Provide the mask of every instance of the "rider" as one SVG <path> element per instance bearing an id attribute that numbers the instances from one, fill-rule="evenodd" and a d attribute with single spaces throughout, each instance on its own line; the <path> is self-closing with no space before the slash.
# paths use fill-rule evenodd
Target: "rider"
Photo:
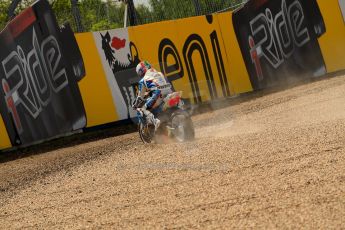
<path id="1" fill-rule="evenodd" d="M 155 127 L 155 131 L 159 126 L 161 121 L 157 118 L 155 118 L 162 110 L 163 103 L 163 99 L 170 93 L 172 93 L 171 85 L 167 80 L 162 73 L 155 70 L 151 65 L 151 64 L 146 61 L 142 61 L 136 66 L 136 71 L 138 75 L 141 79 L 139 82 L 138 92 L 138 96 L 136 101 L 140 98 L 144 98 L 147 93 L 150 97 L 147 99 L 145 104 L 141 109 L 146 116 L 148 121 L 152 123 Z"/>

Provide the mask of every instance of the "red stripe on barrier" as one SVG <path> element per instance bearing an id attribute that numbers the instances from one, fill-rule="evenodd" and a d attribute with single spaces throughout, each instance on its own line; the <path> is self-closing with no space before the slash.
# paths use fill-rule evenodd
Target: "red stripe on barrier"
<path id="1" fill-rule="evenodd" d="M 36 21 L 36 17 L 32 7 L 26 9 L 12 20 L 9 24 L 8 27 L 13 37 L 16 37 L 34 22 Z"/>
<path id="2" fill-rule="evenodd" d="M 245 6 L 248 7 L 249 7 L 250 10 L 254 11 L 261 7 L 263 5 L 269 1 L 267 0 L 255 0 L 253 1 L 254 0 L 247 2 Z"/>

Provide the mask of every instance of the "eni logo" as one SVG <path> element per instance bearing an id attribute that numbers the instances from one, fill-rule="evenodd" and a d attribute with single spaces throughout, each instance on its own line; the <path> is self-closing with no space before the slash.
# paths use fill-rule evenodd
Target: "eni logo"
<path id="1" fill-rule="evenodd" d="M 202 99 L 199 85 L 197 77 L 197 72 L 198 66 L 196 66 L 193 56 L 197 54 L 200 56 L 202 64 L 202 68 L 208 88 L 210 94 L 211 100 L 218 98 L 217 90 L 214 77 L 214 69 L 212 69 L 211 60 L 212 56 L 208 54 L 211 51 L 207 49 L 206 43 L 200 35 L 193 33 L 188 36 L 183 45 L 182 50 L 182 59 L 178 49 L 170 39 L 164 38 L 160 43 L 158 51 L 158 59 L 160 64 L 160 68 L 163 74 L 171 81 L 184 77 L 186 75 L 188 76 L 195 103 L 201 103 Z M 212 53 L 216 64 L 217 70 L 223 96 L 225 97 L 230 96 L 230 88 L 225 69 L 225 62 L 224 62 L 219 39 L 215 29 L 209 34 L 208 38 L 212 46 L 211 55 Z M 209 25 L 213 23 L 213 15 L 206 15 L 206 19 Z M 174 62 L 169 64 L 167 60 L 169 56 L 173 58 Z M 183 67 L 183 60 L 186 67 L 186 72 Z"/>

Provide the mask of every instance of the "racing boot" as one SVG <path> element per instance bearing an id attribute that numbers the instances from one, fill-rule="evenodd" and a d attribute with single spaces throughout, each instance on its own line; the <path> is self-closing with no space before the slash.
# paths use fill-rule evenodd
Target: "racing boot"
<path id="1" fill-rule="evenodd" d="M 158 118 L 154 118 L 154 119 L 153 123 L 155 127 L 155 130 L 156 132 L 159 127 L 161 122 Z"/>

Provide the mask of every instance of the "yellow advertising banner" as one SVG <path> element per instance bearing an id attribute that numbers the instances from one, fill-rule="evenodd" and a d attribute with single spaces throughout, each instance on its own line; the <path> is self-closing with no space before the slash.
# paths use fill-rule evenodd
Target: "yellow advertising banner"
<path id="1" fill-rule="evenodd" d="M 342 0 L 317 0 L 326 26 L 326 32 L 319 40 L 319 42 L 327 69 L 328 73 L 345 69 L 345 61 L 344 57 L 345 51 L 345 26 L 344 17 L 341 12 L 340 5 L 341 2 L 345 2 Z"/>
<path id="2" fill-rule="evenodd" d="M 83 57 L 84 63 L 86 70 L 86 75 L 83 80 L 79 82 L 79 86 L 83 100 L 87 118 L 87 127 L 91 127 L 93 126 L 100 125 L 119 120 L 116 111 L 112 98 L 108 83 L 104 72 L 102 63 L 95 45 L 94 38 L 92 33 L 82 33 L 80 34 L 76 34 L 76 38 Z"/>
<path id="3" fill-rule="evenodd" d="M 5 149 L 10 148 L 12 147 L 11 142 L 9 137 L 3 120 L 1 116 L 0 117 L 0 149 Z"/>
<path id="4" fill-rule="evenodd" d="M 230 12 L 223 13 L 217 14 L 219 24 L 221 31 L 222 38 L 226 52 L 228 62 L 227 67 L 229 70 L 229 80 L 235 93 L 238 94 L 252 91 L 253 89 L 250 80 L 249 75 L 244 62 L 239 45 L 237 40 L 236 35 L 234 30 L 232 17 L 233 13 Z"/>

